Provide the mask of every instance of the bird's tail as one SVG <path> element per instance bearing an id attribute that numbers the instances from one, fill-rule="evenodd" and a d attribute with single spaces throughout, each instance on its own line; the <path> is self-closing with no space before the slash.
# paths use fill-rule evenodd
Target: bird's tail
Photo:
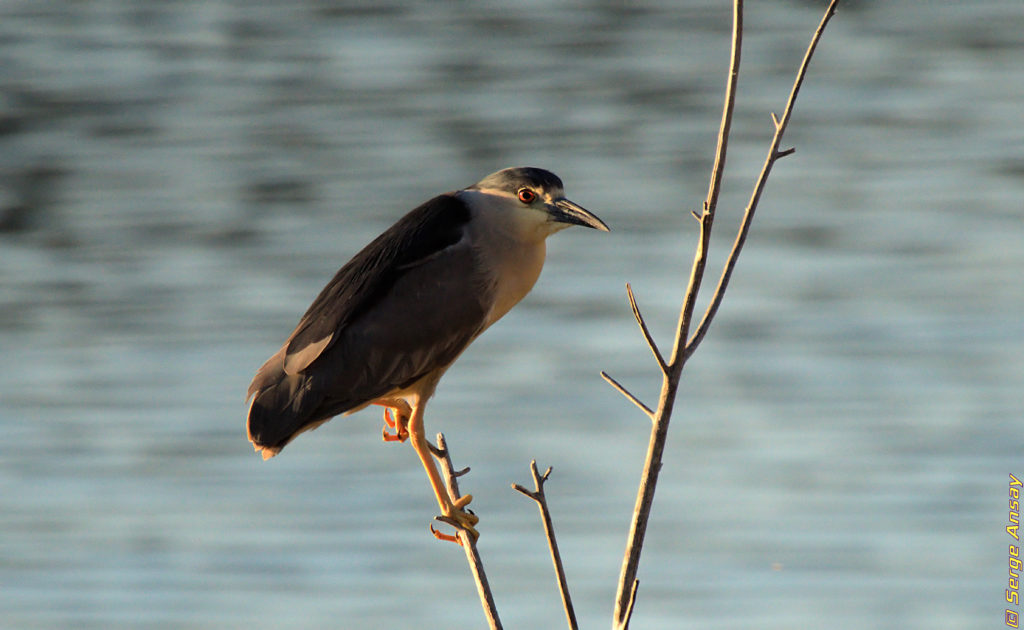
<path id="1" fill-rule="evenodd" d="M 252 397 L 247 419 L 247 434 L 255 449 L 265 459 L 269 459 L 281 451 L 298 434 L 322 424 L 328 418 L 319 418 L 315 415 L 322 398 L 313 386 L 313 379 L 303 373 L 287 374 L 284 370 L 285 347 L 278 352 L 265 362 L 257 372 L 248 390 L 248 397 Z"/>

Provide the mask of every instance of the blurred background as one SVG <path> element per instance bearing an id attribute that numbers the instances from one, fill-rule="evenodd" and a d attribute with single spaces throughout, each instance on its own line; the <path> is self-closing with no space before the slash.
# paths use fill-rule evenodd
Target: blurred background
<path id="1" fill-rule="evenodd" d="M 509 165 L 540 165 L 562 176 L 569 196 L 611 224 L 611 234 L 571 229 L 550 240 L 547 269 L 532 294 L 472 347 L 445 377 L 427 415 L 428 431 L 444 430 L 482 523 L 481 549 L 506 628 L 559 627 L 563 622 L 536 507 L 508 486 L 529 481 L 529 461 L 555 468 L 547 489 L 582 626 L 606 627 L 648 434 L 648 422 L 597 376 L 604 368 L 654 405 L 659 376 L 630 316 L 623 285 L 629 280 L 661 344 L 670 344 L 696 238 L 695 210 L 705 197 L 728 62 L 730 2 L 325 2 L 5 0 L 0 6 L 0 577 L 0 626 L 7 628 L 353 628 L 482 627 L 483 619 L 461 550 L 432 540 L 427 527 L 437 507 L 411 447 L 381 444 L 379 411 L 368 410 L 305 434 L 269 463 L 254 455 L 244 433 L 245 390 L 257 366 L 278 348 L 318 290 L 350 256 L 414 205 Z M 798 149 L 776 166 L 720 315 L 684 374 L 640 575 L 635 628 L 989 628 L 1001 626 L 1007 577 L 1007 474 L 1023 475 L 1024 257 L 1024 17 L 1019 0 L 955 3 L 845 1 L 818 49 L 784 144 Z M 822 1 L 766 0 L 748 3 L 738 106 L 707 284 L 712 287 L 770 140 L 770 111 L 781 112 L 797 66 L 825 7 Z"/>

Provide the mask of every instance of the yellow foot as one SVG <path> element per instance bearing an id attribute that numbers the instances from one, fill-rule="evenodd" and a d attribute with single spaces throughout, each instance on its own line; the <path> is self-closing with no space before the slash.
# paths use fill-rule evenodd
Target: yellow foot
<path id="1" fill-rule="evenodd" d="M 409 436 L 406 419 L 399 416 L 395 419 L 392 418 L 393 409 L 389 407 L 385 407 L 384 414 L 384 422 L 386 426 L 382 428 L 382 437 L 385 442 L 403 442 L 407 440 Z M 394 429 L 394 433 L 389 433 L 388 428 Z"/>
<path id="2" fill-rule="evenodd" d="M 436 518 L 466 532 L 474 543 L 479 537 L 479 533 L 474 527 L 479 521 L 479 517 L 464 509 L 472 500 L 472 495 L 466 495 L 461 497 L 452 504 L 452 509 L 443 516 Z M 460 540 L 457 536 L 448 535 L 438 531 L 431 525 L 430 527 L 431 531 L 437 539 L 462 544 Z"/>

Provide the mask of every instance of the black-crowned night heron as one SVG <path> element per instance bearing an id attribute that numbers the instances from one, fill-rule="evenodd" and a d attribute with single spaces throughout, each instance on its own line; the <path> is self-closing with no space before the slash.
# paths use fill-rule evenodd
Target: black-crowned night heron
<path id="1" fill-rule="evenodd" d="M 424 408 L 443 374 L 473 340 L 520 301 L 535 284 L 545 260 L 545 237 L 574 224 L 609 231 L 597 216 L 565 198 L 561 179 L 546 170 L 525 167 L 504 169 L 463 190 L 440 195 L 415 208 L 346 263 L 315 299 L 281 349 L 261 366 L 249 387 L 248 437 L 265 459 L 272 457 L 300 433 L 317 427 L 338 414 L 349 414 L 372 404 L 384 406 L 385 441 L 410 439 L 428 475 L 442 512 L 476 537 L 476 517 L 462 509 L 472 500 L 469 494 L 453 502 L 434 463 L 423 425 Z"/>

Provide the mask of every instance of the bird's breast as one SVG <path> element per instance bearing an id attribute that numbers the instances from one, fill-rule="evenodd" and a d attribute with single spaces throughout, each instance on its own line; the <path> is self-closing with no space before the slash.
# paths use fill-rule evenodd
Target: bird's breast
<path id="1" fill-rule="evenodd" d="M 535 243 L 513 243 L 505 247 L 494 247 L 487 254 L 492 257 L 491 266 L 494 270 L 494 298 L 486 323 L 487 327 L 502 317 L 532 289 L 542 270 L 545 259 L 545 240 L 540 240 Z"/>

